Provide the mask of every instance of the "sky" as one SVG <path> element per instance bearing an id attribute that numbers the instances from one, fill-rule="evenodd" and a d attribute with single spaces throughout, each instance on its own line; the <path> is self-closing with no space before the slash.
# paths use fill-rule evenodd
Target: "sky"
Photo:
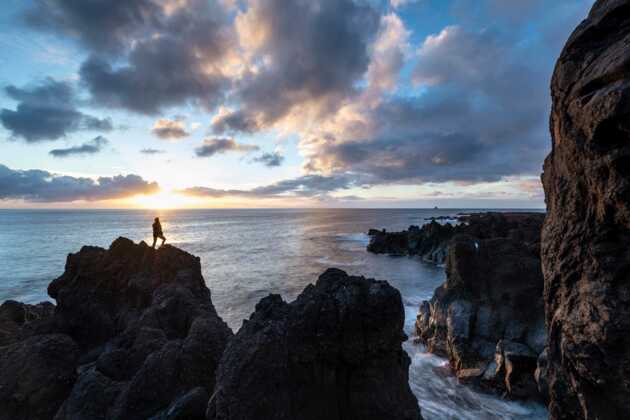
<path id="1" fill-rule="evenodd" d="M 289 207 L 359 207 L 544 208 L 544 197 L 539 179 L 543 160 L 550 148 L 548 121 L 550 105 L 549 82 L 555 61 L 572 30 L 587 14 L 594 0 L 239 0 L 4 0 L 0 16 L 0 207 L 70 208 Z"/>

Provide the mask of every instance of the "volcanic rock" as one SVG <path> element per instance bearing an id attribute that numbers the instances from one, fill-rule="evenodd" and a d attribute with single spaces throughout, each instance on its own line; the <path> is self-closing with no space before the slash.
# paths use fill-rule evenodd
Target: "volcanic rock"
<path id="1" fill-rule="evenodd" d="M 316 284 L 308 286 L 294 302 L 286 303 L 277 295 L 271 295 L 258 302 L 255 311 L 228 345 L 221 361 L 217 376 L 216 392 L 209 404 L 207 415 L 208 420 L 246 420 L 255 419 L 278 420 L 383 420 L 387 419 L 416 420 L 421 418 L 417 402 L 409 387 L 408 378 L 409 358 L 400 345 L 406 338 L 403 332 L 404 313 L 400 293 L 386 282 L 349 276 L 341 270 L 330 269 L 320 276 Z"/>
<path id="2" fill-rule="evenodd" d="M 546 318 L 549 331 L 548 372 L 550 419 L 623 419 L 630 413 L 630 2 L 623 0 L 599 0 L 594 5 L 587 19 L 580 24 L 568 40 L 557 63 L 551 84 L 553 103 L 551 117 L 552 151 L 545 161 L 543 179 L 548 211 L 542 237 L 542 258 L 545 281 L 544 293 Z"/>
<path id="3" fill-rule="evenodd" d="M 505 213 L 488 212 L 465 215 L 461 215 L 457 217 L 458 224 L 453 225 L 449 223 L 442 224 L 437 221 L 445 219 L 435 218 L 421 227 L 411 225 L 406 231 L 398 232 L 390 232 L 372 229 L 368 233 L 370 240 L 367 250 L 373 253 L 400 256 L 408 255 L 421 257 L 426 261 L 443 265 L 446 259 L 449 242 L 455 235 L 464 234 L 480 239 L 488 239 L 498 237 L 503 238 L 507 237 L 524 242 L 531 246 L 538 247 L 544 214 L 540 213 Z"/>
<path id="4" fill-rule="evenodd" d="M 457 235 L 450 242 L 446 264 L 447 281 L 437 288 L 432 299 L 421 304 L 416 324 L 417 335 L 427 346 L 428 351 L 448 358 L 451 366 L 462 381 L 498 390 L 513 398 L 539 397 L 534 375 L 538 355 L 543 351 L 546 338 L 542 297 L 543 281 L 537 247 L 511 237 L 487 239 L 480 239 L 466 235 Z"/>

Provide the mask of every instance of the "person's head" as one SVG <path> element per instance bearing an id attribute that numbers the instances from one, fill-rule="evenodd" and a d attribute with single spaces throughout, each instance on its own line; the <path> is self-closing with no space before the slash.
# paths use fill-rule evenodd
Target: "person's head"
<path id="1" fill-rule="evenodd" d="M 153 220 L 155 220 L 155 222 L 159 222 L 159 217 L 157 217 Z"/>

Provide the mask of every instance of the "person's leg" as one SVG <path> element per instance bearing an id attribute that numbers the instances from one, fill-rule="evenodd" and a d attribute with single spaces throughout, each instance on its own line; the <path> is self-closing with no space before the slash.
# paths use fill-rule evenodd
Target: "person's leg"
<path id="1" fill-rule="evenodd" d="M 154 236 L 153 239 L 153 243 L 152 248 L 156 248 L 155 247 L 157 240 L 157 236 Z"/>
<path id="2" fill-rule="evenodd" d="M 162 241 L 161 246 L 164 245 L 164 244 L 166 240 L 166 238 L 162 235 L 161 237 Z"/>

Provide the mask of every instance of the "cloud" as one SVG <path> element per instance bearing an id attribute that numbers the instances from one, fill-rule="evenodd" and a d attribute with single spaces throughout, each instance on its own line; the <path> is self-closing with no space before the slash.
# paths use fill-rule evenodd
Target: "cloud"
<path id="1" fill-rule="evenodd" d="M 154 125 L 151 130 L 153 134 L 160 138 L 165 139 L 178 139 L 189 136 L 191 134 L 187 132 L 183 121 L 179 120 L 159 119 Z"/>
<path id="2" fill-rule="evenodd" d="M 364 2 L 359 3 L 352 0 L 314 0 L 310 1 L 250 0 L 246 11 L 238 14 L 235 22 L 240 41 L 255 70 L 247 73 L 238 82 L 233 96 L 240 103 L 238 109 L 214 122 L 213 126 L 217 133 L 228 131 L 253 131 L 266 128 L 294 113 L 324 115 L 334 111 L 339 103 L 356 92 L 354 85 L 368 69 L 370 44 L 378 30 L 379 12 Z"/>
<path id="3" fill-rule="evenodd" d="M 264 153 L 260 156 L 253 159 L 253 162 L 263 163 L 262 164 L 268 167 L 276 167 L 281 166 L 284 160 L 284 156 L 277 152 L 271 153 Z"/>
<path id="4" fill-rule="evenodd" d="M 419 0 L 390 0 L 390 3 L 393 8 L 397 9 L 403 7 L 407 5 L 415 2 Z"/>
<path id="5" fill-rule="evenodd" d="M 212 139 L 208 139 L 204 140 L 203 145 L 195 149 L 196 156 L 201 157 L 210 157 L 216 154 L 222 154 L 228 152 L 247 153 L 253 151 L 259 150 L 259 147 L 255 145 L 240 143 L 231 138 L 216 138 Z"/>
<path id="6" fill-rule="evenodd" d="M 162 154 L 166 152 L 165 151 L 160 149 L 149 148 L 145 148 L 140 150 L 140 153 L 148 155 Z"/>
<path id="7" fill-rule="evenodd" d="M 100 177 L 95 180 L 90 178 L 66 176 L 56 174 L 41 170 L 14 170 L 0 164 L 0 200 L 24 200 L 34 202 L 52 202 L 97 201 L 124 198 L 140 194 L 151 194 L 159 191 L 158 183 L 146 181 L 138 175 L 119 175 L 111 177 Z"/>
<path id="8" fill-rule="evenodd" d="M 221 98 L 229 81 L 227 76 L 230 56 L 235 52 L 235 35 L 223 7 L 214 1 L 202 0 L 157 1 L 153 0 L 123 1 L 95 0 L 89 1 L 40 0 L 35 2 L 27 14 L 27 21 L 35 28 L 75 38 L 90 54 L 79 70 L 81 80 L 90 93 L 94 102 L 103 106 L 123 108 L 151 116 L 168 107 L 189 103 L 212 109 Z"/>
<path id="9" fill-rule="evenodd" d="M 103 0 L 79 1 L 53 0 L 35 0 L 32 8 L 28 10 L 25 16 L 27 23 L 36 28 L 62 33 L 77 40 L 85 46 L 97 50 L 103 50 L 113 53 L 128 46 L 132 39 L 136 36 L 140 36 L 147 27 L 157 24 L 162 11 L 159 2 L 152 0 L 116 1 Z"/>
<path id="10" fill-rule="evenodd" d="M 16 109 L 12 110 L 4 108 L 0 111 L 0 121 L 5 129 L 9 130 L 13 138 L 20 138 L 31 143 L 62 138 L 73 132 L 82 131 L 111 131 L 113 127 L 110 118 L 101 119 L 85 114 L 76 109 L 77 99 L 75 91 L 70 83 L 57 81 L 49 78 L 37 85 L 21 88 L 12 85 L 5 87 L 5 93 L 11 98 L 18 102 Z"/>
<path id="11" fill-rule="evenodd" d="M 106 146 L 109 142 L 104 136 L 98 136 L 93 139 L 79 146 L 75 146 L 67 148 L 58 149 L 54 149 L 49 152 L 50 155 L 57 158 L 62 158 L 71 156 L 76 155 L 86 155 L 99 153 L 105 145 Z"/>
<path id="12" fill-rule="evenodd" d="M 235 189 L 229 190 L 216 189 L 207 187 L 193 187 L 185 189 L 179 191 L 180 193 L 198 197 L 216 198 L 229 197 L 264 198 L 284 198 L 288 197 L 321 198 L 327 197 L 329 193 L 334 191 L 348 189 L 355 186 L 359 186 L 360 182 L 354 177 L 346 175 L 334 176 L 309 175 L 299 177 L 282 181 L 248 190 L 239 190 Z"/>
<path id="13" fill-rule="evenodd" d="M 425 91 L 421 96 L 380 96 L 374 101 L 357 101 L 345 104 L 335 116 L 306 133 L 300 145 L 307 157 L 305 168 L 310 172 L 331 174 L 349 172 L 371 176 L 376 184 L 409 184 L 452 181 L 483 182 L 495 181 L 507 176 L 530 175 L 539 172 L 541 163 L 547 151 L 547 74 L 538 61 L 524 62 L 515 39 L 505 38 L 501 32 L 488 29 L 472 31 L 456 26 L 448 26 L 438 33 L 428 36 L 418 49 L 413 81 Z"/>

